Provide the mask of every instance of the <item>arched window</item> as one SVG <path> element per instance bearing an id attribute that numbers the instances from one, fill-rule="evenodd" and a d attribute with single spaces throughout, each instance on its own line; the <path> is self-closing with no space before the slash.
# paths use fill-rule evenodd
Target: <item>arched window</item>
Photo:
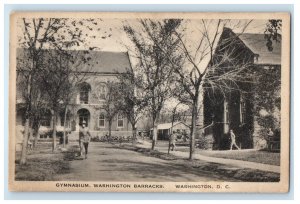
<path id="1" fill-rule="evenodd" d="M 87 83 L 85 82 L 80 85 L 79 94 L 79 98 L 80 104 L 88 104 L 89 102 L 89 93 L 91 89 L 91 86 Z"/>
<path id="2" fill-rule="evenodd" d="M 124 127 L 124 118 L 122 114 L 118 114 L 117 119 L 117 127 L 120 128 Z"/>
<path id="3" fill-rule="evenodd" d="M 104 113 L 101 113 L 99 117 L 98 123 L 98 127 L 102 127 L 101 128 L 105 127 L 105 117 Z"/>

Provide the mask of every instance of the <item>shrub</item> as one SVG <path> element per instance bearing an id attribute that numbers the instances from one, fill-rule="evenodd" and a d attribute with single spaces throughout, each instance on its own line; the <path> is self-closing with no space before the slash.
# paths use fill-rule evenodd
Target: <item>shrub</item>
<path id="1" fill-rule="evenodd" d="M 198 137 L 200 138 L 196 140 L 196 147 L 202 149 L 212 149 L 213 147 L 214 140 L 212 135 L 206 135 L 208 136 L 204 136 Z"/>

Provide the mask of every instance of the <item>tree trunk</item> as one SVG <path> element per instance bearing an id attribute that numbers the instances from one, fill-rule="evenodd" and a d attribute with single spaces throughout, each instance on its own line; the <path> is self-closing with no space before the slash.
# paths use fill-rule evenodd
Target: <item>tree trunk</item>
<path id="1" fill-rule="evenodd" d="M 197 117 L 198 101 L 198 96 L 196 95 L 194 102 L 193 100 L 192 115 L 192 123 L 190 137 L 190 152 L 189 159 L 192 160 L 193 158 L 194 151 L 195 147 L 195 139 L 196 123 Z"/>
<path id="2" fill-rule="evenodd" d="M 176 107 L 175 107 L 172 112 L 172 120 L 171 129 L 169 135 L 169 140 L 168 153 L 168 155 L 170 151 L 171 139 L 171 134 L 173 134 L 173 128 L 175 117 L 176 111 Z"/>
<path id="3" fill-rule="evenodd" d="M 33 123 L 34 120 L 34 119 L 30 121 L 30 126 L 29 133 L 30 131 L 28 140 L 31 140 L 33 138 L 34 132 L 34 121 Z"/>
<path id="4" fill-rule="evenodd" d="M 153 129 L 152 144 L 152 148 L 150 149 L 154 150 L 155 148 L 156 142 L 157 144 L 157 126 L 158 126 L 156 118 L 153 120 Z"/>
<path id="5" fill-rule="evenodd" d="M 169 134 L 169 138 L 168 149 L 168 155 L 170 152 L 171 138 Z M 171 132 L 171 134 L 172 134 L 172 133 Z"/>
<path id="6" fill-rule="evenodd" d="M 132 124 L 133 136 L 132 140 L 132 144 L 135 145 L 137 140 L 137 129 L 135 124 Z"/>
<path id="7" fill-rule="evenodd" d="M 65 106 L 64 121 L 64 125 L 63 140 L 63 146 L 65 149 L 66 143 L 66 125 L 67 111 L 67 105 Z"/>
<path id="8" fill-rule="evenodd" d="M 107 121 L 109 122 L 109 131 L 108 138 L 110 142 L 112 141 L 111 137 L 111 133 L 112 121 L 111 120 Z"/>
<path id="9" fill-rule="evenodd" d="M 29 127 L 30 123 L 29 116 L 31 112 L 31 92 L 32 76 L 33 75 L 29 74 L 29 80 L 28 78 L 29 83 L 27 85 L 27 97 L 26 104 L 27 102 L 26 113 L 25 128 L 23 138 L 22 150 L 21 154 L 21 158 L 20 163 L 21 165 L 26 164 L 27 149 L 28 141 Z"/>
<path id="10" fill-rule="evenodd" d="M 34 131 L 35 131 L 34 137 L 33 148 L 35 149 L 37 146 L 39 136 L 40 138 L 39 131 L 40 125 L 38 121 L 38 124 L 36 126 Z"/>
<path id="11" fill-rule="evenodd" d="M 56 148 L 56 127 L 57 123 L 56 119 L 57 121 L 56 115 L 56 111 L 54 111 L 54 113 L 52 117 L 53 117 L 53 132 L 52 136 L 53 140 L 52 148 L 52 152 L 54 152 Z"/>
<path id="12" fill-rule="evenodd" d="M 29 129 L 29 122 L 30 124 L 29 118 L 26 118 L 25 124 L 25 128 L 23 138 L 22 148 L 21 157 L 20 164 L 22 165 L 26 164 L 27 148 L 28 141 Z"/>

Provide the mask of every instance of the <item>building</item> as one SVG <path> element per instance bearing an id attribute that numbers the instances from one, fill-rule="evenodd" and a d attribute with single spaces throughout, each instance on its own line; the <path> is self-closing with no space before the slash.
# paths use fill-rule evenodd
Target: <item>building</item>
<path id="1" fill-rule="evenodd" d="M 178 121 L 177 121 L 173 123 L 173 125 L 172 127 L 172 123 L 166 123 L 158 124 L 157 129 L 157 139 L 160 140 L 167 140 L 169 139 L 169 135 L 173 132 L 179 133 L 183 135 L 188 135 L 190 131 L 190 129 L 185 123 Z M 152 135 L 152 130 L 151 128 L 150 134 Z"/>
<path id="2" fill-rule="evenodd" d="M 77 70 L 80 70 L 80 74 L 84 75 L 83 81 L 79 85 L 75 87 L 76 90 L 74 96 L 68 106 L 66 125 L 71 132 L 71 136 L 77 139 L 79 128 L 83 121 L 85 121 L 91 133 L 92 137 L 103 136 L 108 133 L 108 123 L 106 119 L 106 113 L 102 106 L 106 102 L 107 88 L 106 86 L 109 81 L 117 81 L 117 75 L 131 69 L 131 63 L 127 52 L 115 52 L 93 51 L 88 51 L 90 58 L 88 62 L 81 65 Z M 131 125 L 121 112 L 118 112 L 112 122 L 112 136 L 132 136 Z M 51 117 L 52 112 L 49 108 L 41 118 L 40 137 L 43 138 L 48 138 L 46 132 L 51 130 L 53 126 L 52 115 Z M 17 86 L 17 115 L 16 120 L 17 126 L 24 126 L 24 117 L 25 109 L 22 105 L 24 101 L 21 93 Z M 65 112 L 63 109 L 57 118 L 57 130 L 62 132 L 64 125 L 64 116 Z M 73 54 L 79 55 L 84 55 L 87 51 L 67 51 Z M 21 59 L 26 50 L 18 48 L 17 54 Z"/>
<path id="3" fill-rule="evenodd" d="M 247 66 L 248 71 L 258 76 L 251 79 L 253 81 L 246 80 L 247 74 L 245 74 L 245 80 L 241 79 L 238 83 L 234 84 L 236 88 L 230 89 L 224 89 L 220 91 L 211 87 L 206 88 L 203 95 L 203 118 L 204 126 L 209 124 L 213 121 L 213 125 L 204 130 L 204 136 L 213 138 L 213 149 L 229 149 L 230 142 L 229 130 L 232 129 L 235 133 L 237 137 L 237 143 L 242 149 L 253 148 L 259 149 L 267 147 L 266 129 L 269 127 L 278 132 L 277 136 L 280 137 L 280 96 L 281 46 L 281 42 L 273 42 L 273 49 L 269 50 L 266 44 L 265 34 L 236 34 L 230 29 L 224 28 L 223 32 L 220 37 L 217 47 L 208 67 L 209 69 L 218 63 L 223 73 L 231 71 L 227 69 L 229 63 L 233 63 L 237 66 L 243 67 Z M 228 57 L 227 53 L 231 53 L 235 60 L 234 62 L 229 62 L 223 58 Z M 263 101 L 267 98 L 267 93 L 269 97 L 267 104 Z M 209 74 L 216 74 L 211 72 Z"/>

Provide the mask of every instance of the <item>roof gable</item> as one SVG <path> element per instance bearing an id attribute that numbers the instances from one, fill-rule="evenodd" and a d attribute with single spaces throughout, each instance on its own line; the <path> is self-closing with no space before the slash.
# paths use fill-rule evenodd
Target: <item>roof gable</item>
<path id="1" fill-rule="evenodd" d="M 257 60 L 256 58 L 255 64 L 269 64 L 280 65 L 281 63 L 281 42 L 277 42 L 273 41 L 272 43 L 273 49 L 272 51 L 269 51 L 266 45 L 267 41 L 264 34 L 259 34 L 245 33 L 243 34 L 237 34 L 238 36 L 250 50 L 254 53 L 258 55 Z"/>

